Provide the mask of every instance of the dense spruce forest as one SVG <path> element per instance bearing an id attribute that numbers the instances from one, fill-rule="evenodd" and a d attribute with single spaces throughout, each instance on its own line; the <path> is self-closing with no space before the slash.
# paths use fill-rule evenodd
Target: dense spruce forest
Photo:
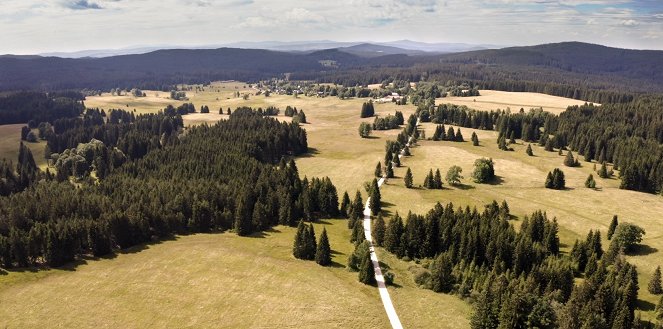
<path id="1" fill-rule="evenodd" d="M 17 171 L 4 161 L 2 168 L 3 194 L 7 196 L 0 198 L 0 260 L 4 268 L 22 267 L 40 264 L 59 266 L 81 255 L 103 256 L 118 248 L 126 248 L 172 235 L 233 229 L 238 235 L 248 235 L 279 224 L 295 226 L 300 219 L 313 220 L 317 218 L 338 215 L 338 198 L 336 189 L 328 178 L 301 179 L 293 161 L 285 158 L 306 153 L 308 149 L 306 133 L 297 123 L 281 123 L 249 108 L 239 108 L 226 120 L 212 126 L 203 125 L 182 131 L 182 119 L 176 112 L 134 116 L 128 112 L 88 110 L 84 117 L 76 119 L 61 119 L 53 122 L 54 129 L 48 138 L 49 148 L 57 151 L 50 156 L 57 164 L 57 175 L 39 172 L 28 148 L 22 145 Z"/>
<path id="2" fill-rule="evenodd" d="M 74 118 L 79 116 L 84 110 L 84 105 L 79 101 L 84 99 L 83 95 L 77 92 L 54 92 L 47 94 L 35 92 L 20 92 L 10 94 L 5 97 L 0 97 L 0 125 L 5 124 L 13 124 L 30 122 L 34 128 L 38 122 L 52 122 L 57 119 L 64 118 Z"/>

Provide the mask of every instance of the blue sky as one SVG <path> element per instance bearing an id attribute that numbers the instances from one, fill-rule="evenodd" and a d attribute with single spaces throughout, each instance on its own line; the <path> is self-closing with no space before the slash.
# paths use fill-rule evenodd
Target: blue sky
<path id="1" fill-rule="evenodd" d="M 663 49 L 663 0 L 616 1 L 590 0 L 363 0 L 310 1 L 304 0 L 31 0 L 0 0 L 0 53 L 28 54 L 56 51 L 71 51 L 91 49 L 108 49 L 152 45 L 200 46 L 245 41 L 289 41 L 312 40 L 357 41 L 390 41 L 404 39 L 428 42 L 457 42 L 478 44 L 527 45 L 565 41 L 582 41 L 619 47 L 643 49 Z"/>

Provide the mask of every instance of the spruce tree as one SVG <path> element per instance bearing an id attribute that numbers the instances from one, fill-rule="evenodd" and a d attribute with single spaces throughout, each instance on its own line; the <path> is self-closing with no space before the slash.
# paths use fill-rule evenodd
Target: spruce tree
<path id="1" fill-rule="evenodd" d="M 590 174 L 586 180 L 585 183 L 585 187 L 594 189 L 596 187 L 596 183 L 594 179 L 592 174 Z"/>
<path id="2" fill-rule="evenodd" d="M 309 260 L 313 260 L 315 259 L 315 255 L 317 248 L 316 238 L 313 225 L 309 224 L 306 235 L 304 233 L 305 239 L 305 258 L 303 258 Z"/>
<path id="3" fill-rule="evenodd" d="M 531 144 L 528 144 L 528 146 L 526 150 L 526 154 L 529 156 L 533 156 L 533 151 L 531 147 Z"/>
<path id="4" fill-rule="evenodd" d="M 404 177 L 404 183 L 406 188 L 412 188 L 413 186 L 413 178 L 412 173 L 410 168 L 408 168 L 406 173 Z"/>
<path id="5" fill-rule="evenodd" d="M 443 182 L 442 182 L 440 170 L 438 169 L 436 169 L 436 170 L 433 181 L 433 188 L 436 189 L 442 189 Z"/>
<path id="6" fill-rule="evenodd" d="M 612 237 L 618 225 L 618 216 L 616 215 L 614 215 L 609 226 L 607 233 L 607 238 L 609 241 Z"/>
<path id="7" fill-rule="evenodd" d="M 404 231 L 404 227 L 402 219 L 397 212 L 390 221 L 385 234 L 384 245 L 385 249 L 399 257 L 403 257 L 402 238 Z"/>
<path id="8" fill-rule="evenodd" d="M 362 197 L 360 191 L 357 190 L 354 201 L 353 200 L 353 205 L 352 207 L 353 213 L 351 217 L 356 220 L 359 219 L 363 219 L 364 206 Z"/>
<path id="9" fill-rule="evenodd" d="M 375 171 L 374 173 L 375 177 L 380 178 L 382 177 L 382 167 L 380 162 L 378 162 L 376 166 Z"/>
<path id="10" fill-rule="evenodd" d="M 447 132 L 446 136 L 446 140 L 451 141 L 455 141 L 456 139 L 455 133 L 453 129 L 454 128 L 450 126 Z"/>
<path id="11" fill-rule="evenodd" d="M 380 212 L 381 208 L 381 194 L 378 186 L 377 179 L 374 178 L 370 189 L 370 207 L 371 213 L 372 215 L 376 215 Z"/>
<path id="12" fill-rule="evenodd" d="M 403 149 L 403 155 L 405 156 L 409 156 L 411 155 L 409 146 L 406 145 Z"/>
<path id="13" fill-rule="evenodd" d="M 434 179 L 432 169 L 429 169 L 429 173 L 426 176 L 423 184 L 425 188 L 432 189 L 433 187 L 433 181 Z"/>
<path id="14" fill-rule="evenodd" d="M 576 163 L 575 159 L 573 156 L 572 152 L 569 150 L 566 156 L 564 161 L 564 165 L 570 167 L 574 167 Z"/>
<path id="15" fill-rule="evenodd" d="M 598 176 L 605 179 L 606 178 L 610 177 L 609 176 L 607 169 L 606 162 L 604 162 L 606 161 L 602 162 L 601 167 L 598 172 Z"/>
<path id="16" fill-rule="evenodd" d="M 317 247 L 315 255 L 315 262 L 322 266 L 327 266 L 331 265 L 331 250 L 326 229 L 327 228 L 323 228 Z"/>
<path id="17" fill-rule="evenodd" d="M 370 251 L 367 251 L 363 256 L 360 264 L 358 276 L 359 281 L 365 284 L 372 285 L 376 283 L 374 270 L 372 262 L 370 258 Z"/>
<path id="18" fill-rule="evenodd" d="M 386 167 L 385 174 L 386 178 L 394 178 L 394 174 L 393 169 L 392 162 L 389 162 Z"/>
<path id="19" fill-rule="evenodd" d="M 458 142 L 464 142 L 464 139 L 462 134 L 460 128 L 458 128 L 455 136 L 455 141 Z"/>
<path id="20" fill-rule="evenodd" d="M 300 220 L 299 224 L 298 224 L 296 233 L 294 238 L 293 249 L 293 257 L 300 259 L 305 259 L 305 235 L 307 234 L 305 225 L 303 221 L 304 220 Z"/>
<path id="21" fill-rule="evenodd" d="M 479 146 L 479 140 L 477 135 L 476 132 L 473 132 L 471 138 L 473 146 Z"/>
<path id="22" fill-rule="evenodd" d="M 340 207 L 340 210 L 341 216 L 346 217 L 346 218 L 349 217 L 348 214 L 348 208 L 350 205 L 350 200 L 349 195 L 346 190 L 343 195 L 342 200 Z"/>
<path id="23" fill-rule="evenodd" d="M 660 266 L 657 266 L 648 285 L 648 291 L 652 294 L 659 294 L 663 293 L 663 289 L 661 285 L 661 271 Z"/>
<path id="24" fill-rule="evenodd" d="M 400 157 L 397 153 L 396 154 L 395 153 L 392 161 L 393 163 L 396 167 L 400 167 L 401 166 Z"/>
<path id="25" fill-rule="evenodd" d="M 441 292 L 446 293 L 450 292 L 452 287 L 453 287 L 454 279 L 452 275 L 453 264 L 450 255 L 447 253 L 442 253 L 437 257 L 433 263 L 431 273 L 431 278 L 432 290 L 436 292 Z"/>
<path id="26" fill-rule="evenodd" d="M 386 226 L 383 218 L 381 214 L 379 214 L 375 220 L 373 224 L 372 234 L 373 234 L 374 241 L 377 246 L 381 247 L 383 246 L 386 232 Z"/>
<path id="27" fill-rule="evenodd" d="M 663 296 L 661 296 L 658 303 L 655 308 L 655 315 L 657 320 L 662 321 L 663 319 Z"/>

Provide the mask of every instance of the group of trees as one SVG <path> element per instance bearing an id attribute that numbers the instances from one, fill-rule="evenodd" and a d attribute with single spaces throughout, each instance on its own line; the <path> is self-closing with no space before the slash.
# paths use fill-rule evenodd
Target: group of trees
<path id="1" fill-rule="evenodd" d="M 371 101 L 363 103 L 360 115 L 361 118 L 365 118 L 374 116 L 375 112 L 373 103 L 374 102 Z"/>
<path id="2" fill-rule="evenodd" d="M 428 174 L 427 175 L 424 180 L 423 186 L 426 188 L 431 189 L 442 189 L 443 182 L 441 177 L 440 170 L 438 169 L 437 168 L 434 175 L 432 169 L 430 169 Z"/>
<path id="3" fill-rule="evenodd" d="M 435 129 L 432 139 L 434 141 L 445 141 L 464 142 L 464 138 L 459 127 L 455 133 L 453 127 L 449 127 L 448 132 L 447 130 L 446 135 L 444 131 L 445 128 L 443 124 L 438 124 Z M 478 144 L 478 139 L 474 133 L 473 136 L 473 143 L 476 138 Z"/>
<path id="4" fill-rule="evenodd" d="M 492 159 L 481 158 L 476 160 L 474 164 L 474 170 L 472 174 L 472 177 L 475 183 L 487 183 L 492 181 L 496 178 L 495 173 L 494 167 L 494 163 Z"/>
<path id="5" fill-rule="evenodd" d="M 549 172 L 547 176 L 544 184 L 545 188 L 552 189 L 561 190 L 565 189 L 565 179 L 563 171 L 562 171 L 558 168 L 554 168 L 552 172 Z"/>
<path id="6" fill-rule="evenodd" d="M 610 259 L 603 256 L 599 232 L 590 232 L 586 240 L 576 242 L 570 256 L 564 256 L 559 251 L 560 246 L 557 220 L 549 220 L 544 212 L 538 211 L 524 218 L 518 233 L 507 220 L 510 216 L 508 204 L 493 201 L 480 212 L 470 207 L 454 209 L 453 204 L 438 204 L 424 216 L 408 214 L 406 221 L 397 214 L 389 221 L 384 236 L 384 248 L 399 257 L 406 259 L 429 259 L 414 279 L 419 286 L 439 292 L 453 293 L 463 297 L 475 296 L 474 310 L 471 320 L 471 328 L 524 328 L 528 327 L 549 328 L 629 328 L 640 323 L 634 314 L 637 298 L 637 270 L 618 255 Z M 575 285 L 574 278 L 584 274 L 585 281 Z"/>
<path id="7" fill-rule="evenodd" d="M 372 128 L 375 130 L 382 130 L 397 129 L 399 126 L 404 124 L 404 118 L 402 112 L 396 111 L 395 115 L 388 115 L 385 117 L 380 117 L 376 116 Z"/>
<path id="8" fill-rule="evenodd" d="M 317 243 L 313 225 L 311 224 L 307 225 L 301 220 L 298 225 L 296 234 L 294 239 L 293 250 L 293 256 L 296 258 L 306 260 L 315 260 L 316 263 L 322 266 L 327 266 L 331 265 L 331 250 L 326 229 L 323 228 L 323 230 Z"/>
<path id="9" fill-rule="evenodd" d="M 247 235 L 278 224 L 294 226 L 300 219 L 311 220 L 338 215 L 339 207 L 336 189 L 328 178 L 300 179 L 294 161 L 286 162 L 283 158 L 304 153 L 308 150 L 306 132 L 298 125 L 264 117 L 248 107 L 234 110 L 229 120 L 222 121 L 213 126 L 190 127 L 186 135 L 178 136 L 173 122 L 182 119 L 162 114 L 133 117 L 121 112 L 109 115 L 107 124 L 85 126 L 83 117 L 78 123 L 61 122 L 54 125 L 53 149 L 78 147 L 76 138 L 60 138 L 64 135 L 77 136 L 87 144 L 76 150 L 76 156 L 93 158 L 90 170 L 102 172 L 99 159 L 107 158 L 103 149 L 109 150 L 108 157 L 112 163 L 112 144 L 127 155 L 126 162 L 99 176 L 97 183 L 79 182 L 77 187 L 67 181 L 58 182 L 55 176 L 38 172 L 26 147 L 14 179 L 18 184 L 25 176 L 29 187 L 0 199 L 0 258 L 4 268 L 45 263 L 50 266 L 58 266 L 85 254 L 100 256 L 119 248 L 125 248 L 173 234 L 233 229 L 238 235 Z M 140 136 L 157 142 L 146 152 L 123 151 L 139 144 Z M 173 137 L 164 139 L 162 134 L 170 130 Z M 133 121 L 125 128 L 122 118 Z M 4 162 L 3 171 L 14 172 Z"/>

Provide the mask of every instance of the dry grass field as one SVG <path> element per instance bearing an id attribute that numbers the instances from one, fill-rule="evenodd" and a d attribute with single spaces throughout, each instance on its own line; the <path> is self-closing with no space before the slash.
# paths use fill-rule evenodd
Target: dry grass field
<path id="1" fill-rule="evenodd" d="M 63 269 L 33 272 L 13 272 L 0 277 L 0 326 L 5 327 L 141 327 L 311 327 L 376 328 L 388 326 L 388 322 L 376 289 L 358 284 L 356 274 L 342 268 L 352 248 L 346 223 L 340 220 L 330 220 L 315 226 L 318 234 L 325 225 L 329 233 L 337 267 L 321 268 L 314 263 L 295 260 L 290 254 L 294 229 L 281 226 L 259 238 L 240 238 L 230 233 L 186 236 L 122 254 L 112 259 L 90 260 L 72 270 Z M 517 227 L 520 219 L 538 209 L 545 209 L 549 217 L 557 217 L 564 250 L 568 250 L 576 238 L 583 238 L 590 229 L 600 229 L 604 234 L 613 214 L 618 214 L 621 221 L 635 222 L 647 231 L 644 242 L 650 249 L 642 255 L 629 257 L 640 272 L 640 307 L 644 318 L 650 318 L 657 298 L 646 293 L 646 285 L 656 265 L 662 265 L 663 233 L 660 216 L 663 211 L 663 201 L 660 196 L 621 190 L 617 179 L 597 179 L 598 190 L 587 189 L 582 184 L 594 165 L 583 162 L 580 168 L 563 167 L 563 157 L 533 145 L 535 157 L 527 157 L 524 144 L 513 145 L 515 152 L 499 151 L 495 142 L 497 135 L 491 131 L 476 131 L 482 144 L 422 141 L 412 148 L 412 156 L 402 159 L 404 167 L 394 170 L 398 178 L 390 180 L 381 190 L 386 213 L 426 212 L 437 202 L 480 207 L 494 199 L 508 201 Z M 283 110 L 288 104 L 305 111 L 309 123 L 305 125 L 312 154 L 296 159 L 301 176 L 329 176 L 337 187 L 340 197 L 346 189 L 352 197 L 357 189 L 363 191 L 363 183 L 372 179 L 375 164 L 383 159 L 385 141 L 396 137 L 398 130 L 374 132 L 371 138 L 361 140 L 356 129 L 362 120 L 358 115 L 364 100 L 276 95 L 268 97 L 251 95 L 248 100 L 232 96 L 235 91 L 256 92 L 241 83 L 219 83 L 206 88 L 204 92 L 186 92 L 195 106 L 208 105 L 212 113 L 185 115 L 186 124 L 210 123 L 227 116 L 218 114 L 218 109 L 241 106 L 265 107 L 273 105 Z M 412 265 L 378 249 L 379 257 L 396 275 L 396 287 L 389 288 L 396 310 L 406 328 L 468 328 L 471 306 L 458 298 L 418 288 L 407 269 Z M 578 101 L 536 94 L 510 97 L 481 90 L 484 109 L 538 107 L 557 112 Z M 444 175 L 451 165 L 461 165 L 465 178 L 460 188 L 445 186 L 444 190 L 406 189 L 401 178 L 409 166 L 413 171 L 416 186 L 421 184 L 429 168 L 439 168 Z M 148 92 L 148 97 L 134 101 L 128 96 L 89 97 L 85 104 L 91 107 L 112 108 L 121 103 L 138 112 L 154 112 L 175 101 L 155 96 L 157 92 Z M 492 156 L 500 183 L 481 185 L 470 180 L 474 159 Z M 556 166 L 565 171 L 568 189 L 563 192 L 542 188 L 546 174 Z M 406 118 L 416 109 L 412 105 L 400 106 L 376 103 L 377 115 L 393 114 L 396 109 L 402 111 Z M 422 124 L 427 136 L 432 136 L 434 124 Z M 465 139 L 469 140 L 473 130 L 462 128 Z M 155 102 L 143 106 L 138 103 L 151 99 Z M 95 313 L 80 312 L 92 306 Z M 439 102 L 451 102 L 454 98 L 444 98 Z M 281 114 L 278 119 L 290 120 Z"/>
<path id="2" fill-rule="evenodd" d="M 509 108 L 513 111 L 517 111 L 523 108 L 527 111 L 531 108 L 537 108 L 541 107 L 546 111 L 557 114 L 565 111 L 568 106 L 575 105 L 581 105 L 586 102 L 583 101 L 537 93 L 523 92 L 509 92 L 490 90 L 480 90 L 480 96 L 470 97 L 454 97 L 438 98 L 436 101 L 437 104 L 449 103 L 459 105 L 464 105 L 472 109 L 488 111 L 499 109 L 505 110 Z"/>
<path id="3" fill-rule="evenodd" d="M 0 125 L 0 157 L 10 161 L 16 164 L 18 160 L 18 153 L 21 140 L 21 129 L 26 124 L 14 124 L 10 125 Z M 38 142 L 32 143 L 24 142 L 30 148 L 36 163 L 42 170 L 46 170 L 47 164 L 46 160 L 44 156 L 46 142 L 39 140 Z"/>

